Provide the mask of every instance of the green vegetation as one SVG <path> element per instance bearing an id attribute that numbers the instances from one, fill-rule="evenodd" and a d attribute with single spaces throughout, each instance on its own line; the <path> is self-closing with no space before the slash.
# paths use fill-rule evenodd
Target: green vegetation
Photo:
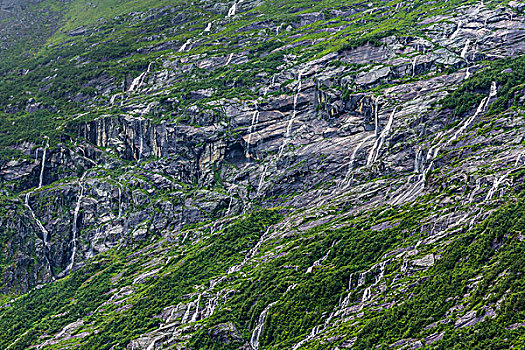
<path id="1" fill-rule="evenodd" d="M 51 350 L 66 344 L 86 350 L 125 349 L 132 341 L 165 325 L 164 313 L 170 306 L 185 310 L 191 301 L 203 310 L 214 295 L 219 306 L 210 317 L 179 327 L 180 314 L 170 326 L 188 336 L 183 342 L 189 349 L 237 349 L 249 341 L 262 312 L 271 304 L 260 341 L 261 349 L 282 350 L 291 348 L 317 330 L 323 330 L 318 339 L 303 344 L 304 349 L 330 349 L 355 338 L 354 349 L 387 349 L 400 339 L 423 339 L 439 333 L 443 338 L 425 347 L 440 349 L 507 349 L 525 343 L 525 301 L 525 284 L 522 279 L 524 259 L 525 201 L 509 191 L 506 205 L 498 209 L 477 228 L 462 227 L 434 244 L 423 244 L 433 238 L 429 226 L 435 216 L 462 209 L 462 203 L 453 203 L 454 191 L 471 191 L 469 185 L 441 174 L 437 164 L 425 180 L 445 183 L 415 205 L 362 210 L 341 201 L 335 207 L 259 209 L 221 220 L 226 210 L 223 197 L 233 195 L 225 190 L 225 169 L 212 163 L 211 181 L 199 187 L 198 176 L 186 179 L 168 162 L 160 166 L 174 172 L 161 174 L 171 185 L 157 190 L 151 165 L 158 158 L 151 156 L 137 166 L 134 159 L 122 160 L 108 150 L 94 148 L 108 163 L 94 166 L 89 173 L 107 186 L 100 192 L 120 191 L 108 204 L 112 219 L 121 218 L 121 194 L 128 194 L 124 215 L 144 210 L 150 217 L 139 222 L 150 231 L 146 241 L 121 240 L 119 247 L 97 256 L 69 276 L 13 299 L 0 296 L 0 349 L 27 349 L 51 339 L 66 326 L 79 321 L 71 339 L 44 347 Z M 348 54 L 364 45 L 385 46 L 385 38 L 395 36 L 405 39 L 420 33 L 429 14 L 437 18 L 473 1 L 371 1 L 379 7 L 372 12 L 362 1 L 269 1 L 229 19 L 224 16 L 231 3 L 209 5 L 203 2 L 107 0 L 59 2 L 47 0 L 30 8 L 36 13 L 45 13 L 45 25 L 10 42 L 10 48 L 0 53 L 0 166 L 13 159 L 26 161 L 27 168 L 34 164 L 34 153 L 27 155 L 13 147 L 27 141 L 37 148 L 48 137 L 52 148 L 64 143 L 72 150 L 59 156 L 76 156 L 78 142 L 84 142 L 78 127 L 98 117 L 141 116 L 156 124 L 166 120 L 195 127 L 220 126 L 219 138 L 240 141 L 245 125 L 231 121 L 226 112 L 229 100 L 263 100 L 262 95 L 292 95 L 298 78 L 292 73 L 263 93 L 274 75 L 294 66 L 335 52 Z M 525 91 L 525 57 L 481 63 L 485 66 L 441 102 L 441 107 L 459 117 L 473 110 L 488 93 L 493 81 L 498 85 L 498 98 L 490 107 L 489 116 L 496 116 L 518 106 Z M 31 187 L 17 179 L 0 184 L 0 224 L 28 220 L 10 207 L 23 208 L 22 194 L 31 192 Z M 6 272 L 19 258 L 34 261 L 36 249 L 22 257 L 7 248 L 18 245 L 30 246 L 27 236 L 16 241 L 13 227 L 0 231 L 0 268 Z M 205 222 L 191 224 L 178 231 L 167 224 L 150 225 L 164 209 L 163 205 L 173 206 L 172 215 L 183 215 L 186 209 L 204 212 Z M 45 187 L 37 188 L 32 211 L 46 210 L 43 195 L 64 212 L 51 214 L 51 220 L 72 219 L 70 204 L 59 192 Z M 451 154 L 453 167 L 485 144 L 481 142 L 442 152 L 436 163 Z M 191 168 L 188 153 L 199 152 L 208 144 L 200 138 L 170 156 Z M 293 199 L 299 191 L 331 189 L 331 179 L 264 199 L 269 200 Z M 220 204 L 212 209 L 184 206 L 186 198 L 209 195 L 208 190 Z M 52 185 L 57 188 L 85 171 L 83 164 L 76 169 L 53 169 L 63 177 Z M 356 77 L 368 65 L 332 61 L 329 68 L 350 67 L 347 77 Z M 231 324 L 240 333 L 228 342 L 219 341 L 214 331 Z M 471 310 L 481 322 L 466 328 L 455 327 L 457 320 Z M 351 83 L 332 87 L 347 103 L 356 90 Z M 126 91 L 134 79 L 150 69 L 142 84 L 151 91 Z M 394 82 L 379 83 L 366 92 L 378 93 L 395 83 L 416 80 L 408 76 Z M 435 265 L 426 270 L 412 262 L 429 255 L 436 258 Z M 370 184 L 403 175 L 393 171 L 380 177 L 369 176 Z M 158 87 L 150 77 L 157 73 L 169 77 L 168 83 Z M 460 68 L 440 66 L 428 76 L 452 72 Z M 110 105 L 111 98 L 120 96 L 134 105 Z M 310 163 L 303 159 L 289 167 L 298 173 Z M 334 316 L 345 299 L 352 311 Z M 56 234 L 69 237 L 70 224 L 64 223 Z M 476 131 L 481 137 L 490 133 L 496 122 Z M 522 170 L 508 176 L 517 183 L 523 180 Z M 96 201 L 86 181 L 86 201 Z M 318 114 L 331 105 L 326 100 L 317 107 Z M 315 19 L 302 22 L 298 15 L 311 14 Z M 85 231 L 100 228 L 98 223 L 82 226 Z M 374 294 L 373 304 L 366 304 L 365 293 Z M 141 112 L 136 105 L 155 106 L 147 112 Z M 361 197 L 364 205 L 375 193 Z M 247 200 L 254 188 L 247 184 Z M 186 52 L 178 51 L 190 39 Z M 212 22 L 213 31 L 203 31 Z M 35 166 L 29 176 L 38 176 Z M 208 62 L 219 63 L 209 70 Z M 237 264 L 239 271 L 227 271 Z"/>
<path id="2" fill-rule="evenodd" d="M 491 62 L 486 62 L 487 66 L 479 71 L 475 74 L 459 88 L 445 98 L 442 103 L 442 108 L 453 109 L 455 116 L 460 116 L 478 106 L 482 99 L 488 95 L 492 82 L 497 83 L 498 95 L 497 100 L 490 106 L 489 113 L 494 115 L 499 114 L 507 110 L 513 106 L 521 105 L 520 99 L 523 95 L 525 88 L 525 57 L 518 57 L 516 58 L 502 59 Z"/>

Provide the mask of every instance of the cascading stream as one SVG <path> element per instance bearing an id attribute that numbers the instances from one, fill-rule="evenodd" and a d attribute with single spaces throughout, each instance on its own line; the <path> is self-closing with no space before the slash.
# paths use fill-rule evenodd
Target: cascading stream
<path id="1" fill-rule="evenodd" d="M 226 213 L 226 216 L 228 216 L 231 212 L 234 199 L 234 196 L 232 195 L 232 191 L 238 187 L 236 185 L 232 185 L 228 190 L 227 193 L 230 198 L 228 206 Z"/>
<path id="2" fill-rule="evenodd" d="M 191 310 L 194 305 L 194 304 L 193 300 L 192 302 L 188 303 L 188 305 L 184 315 L 183 316 L 181 323 L 182 321 L 182 325 L 183 324 L 187 323 L 190 318 L 190 316 Z"/>
<path id="3" fill-rule="evenodd" d="M 187 40 L 178 50 L 178 52 L 185 52 L 187 48 L 191 43 L 192 42 L 191 39 L 187 39 Z"/>
<path id="4" fill-rule="evenodd" d="M 258 350 L 259 348 L 260 342 L 260 338 L 263 332 L 266 319 L 268 314 L 271 307 L 276 304 L 276 302 L 272 302 L 274 303 L 269 304 L 262 312 L 258 318 L 256 326 L 252 332 L 252 336 L 250 340 L 250 345 L 253 350 Z"/>
<path id="5" fill-rule="evenodd" d="M 397 110 L 397 105 L 393 110 L 385 127 L 377 139 L 372 149 L 369 154 L 367 161 L 367 166 L 371 166 L 374 162 L 375 163 L 379 156 L 379 152 L 386 138 L 389 134 L 391 130 L 393 122 L 394 117 Z"/>
<path id="6" fill-rule="evenodd" d="M 251 259 L 258 253 L 259 249 L 266 239 L 270 231 L 269 227 L 265 232 L 260 238 L 254 247 L 252 247 L 248 253 L 245 256 L 243 260 L 240 264 L 236 265 L 233 266 L 228 269 L 227 274 L 231 274 L 239 271 L 245 266 L 247 262 Z"/>
<path id="7" fill-rule="evenodd" d="M 225 66 L 228 66 L 231 62 L 233 58 L 234 54 L 233 53 L 229 53 L 231 54 L 229 55 L 227 60 L 225 64 Z"/>
<path id="8" fill-rule="evenodd" d="M 302 88 L 302 72 L 299 72 L 298 79 L 298 86 L 297 86 L 293 101 L 293 111 L 292 116 L 289 120 L 286 131 L 285 137 L 279 151 L 278 158 L 279 159 L 280 159 L 284 151 L 284 149 L 288 144 L 292 135 L 293 125 L 294 122 L 296 118 L 297 112 L 297 106 L 299 94 L 301 92 Z"/>
<path id="9" fill-rule="evenodd" d="M 394 205 L 417 198 L 417 197 L 424 189 L 427 176 L 429 171 L 433 169 L 434 162 L 442 148 L 447 146 L 458 139 L 468 128 L 472 126 L 473 122 L 478 118 L 480 114 L 484 113 L 487 109 L 491 100 L 492 99 L 497 96 L 497 86 L 495 82 L 492 82 L 489 94 L 487 97 L 483 98 L 476 110 L 476 112 L 463 123 L 459 129 L 455 132 L 451 138 L 446 139 L 446 136 L 454 131 L 453 129 L 439 135 L 440 140 L 436 145 L 431 147 L 428 151 L 425 160 L 426 162 L 430 162 L 429 166 L 422 170 L 422 174 L 418 175 L 418 180 L 415 185 L 411 187 L 408 191 L 405 191 L 393 200 L 392 204 Z"/>
<path id="10" fill-rule="evenodd" d="M 465 46 L 464 46 L 460 55 L 460 57 L 464 59 L 464 60 L 468 62 L 467 57 L 468 52 L 470 43 L 470 39 L 467 39 L 466 43 L 465 41 Z"/>
<path id="11" fill-rule="evenodd" d="M 297 350 L 304 344 L 314 339 L 319 334 L 329 328 L 334 317 L 341 313 L 350 303 L 351 293 L 349 292 L 346 297 L 335 306 L 323 324 L 315 326 L 311 331 L 307 337 L 292 347 L 292 350 Z M 364 285 L 366 280 L 366 275 L 377 269 L 379 266 L 379 273 L 374 283 L 370 286 L 369 286 L 364 290 L 361 303 L 368 301 L 372 297 L 371 289 L 380 283 L 385 277 L 386 265 L 389 261 L 384 261 L 379 264 L 374 265 L 368 270 L 359 274 L 358 283 L 358 287 Z M 352 291 L 352 273 L 349 278 L 348 289 Z"/>
<path id="12" fill-rule="evenodd" d="M 501 176 L 495 178 L 494 182 L 485 199 L 485 201 L 491 200 L 494 196 L 502 183 L 506 182 L 505 181 L 512 172 L 515 171 L 522 157 L 521 153 L 516 160 L 514 167 L 513 167 L 506 172 Z"/>
<path id="13" fill-rule="evenodd" d="M 230 8 L 228 12 L 227 17 L 232 17 L 237 14 L 238 3 L 239 4 L 243 1 L 241 0 L 239 1 L 234 3 L 231 8 Z"/>
<path id="14" fill-rule="evenodd" d="M 145 77 L 151 72 L 151 67 L 152 69 L 153 62 L 150 62 L 146 71 L 142 73 L 132 81 L 132 83 L 129 88 L 127 92 L 131 92 L 135 91 L 143 85 Z"/>
<path id="15" fill-rule="evenodd" d="M 84 195 L 84 187 L 83 182 L 87 173 L 84 173 L 80 179 L 79 184 L 81 188 L 74 211 L 73 221 L 72 226 L 72 239 L 73 247 L 69 265 L 66 267 L 65 271 L 70 271 L 74 266 L 77 249 L 78 222 L 78 218 L 80 210 L 81 203 L 83 199 Z"/>
<path id="16" fill-rule="evenodd" d="M 44 176 L 45 167 L 47 150 L 49 146 L 49 140 L 48 138 L 44 147 L 42 157 L 41 168 L 39 178 L 39 182 L 38 189 L 42 188 Z"/>
<path id="17" fill-rule="evenodd" d="M 259 195 L 260 194 L 263 187 L 264 186 L 265 178 L 267 171 L 268 166 L 266 165 L 265 165 L 261 174 L 258 185 L 257 190 L 257 195 Z"/>
<path id="18" fill-rule="evenodd" d="M 200 315 L 200 303 L 202 295 L 203 294 L 199 294 L 197 301 L 195 303 L 195 311 L 192 316 L 190 322 L 197 322 Z"/>
<path id="19" fill-rule="evenodd" d="M 322 262 L 326 260 L 331 252 L 332 251 L 328 251 L 326 255 L 325 255 L 321 258 L 313 263 L 313 265 L 309 267 L 308 268 L 306 272 L 307 273 L 312 273 L 314 268 L 320 266 L 321 266 Z"/>
<path id="20" fill-rule="evenodd" d="M 343 183 L 344 187 L 349 185 L 352 178 L 354 168 L 355 160 L 357 156 L 358 153 L 364 145 L 366 143 L 370 140 L 376 137 L 376 134 L 371 134 L 373 135 L 369 135 L 362 140 L 357 146 L 354 150 L 351 156 L 350 160 L 348 164 L 348 169 Z"/>
<path id="21" fill-rule="evenodd" d="M 259 115 L 260 115 L 257 102 L 255 102 L 255 110 L 252 116 L 251 124 L 249 129 L 249 133 L 247 143 L 247 157 L 251 156 L 250 155 L 251 143 L 253 137 L 253 133 L 255 128 L 259 121 Z"/>
<path id="22" fill-rule="evenodd" d="M 28 209 L 30 213 L 32 218 L 39 228 L 42 233 L 42 239 L 37 234 L 36 237 L 37 239 L 41 240 L 44 245 L 44 257 L 46 261 L 48 268 L 50 274 L 53 280 L 55 280 L 48 254 L 48 249 L 49 245 L 48 241 L 50 236 L 49 233 L 42 223 L 37 217 L 29 203 L 29 200 L 31 193 L 26 193 L 24 200 L 24 205 Z"/>
<path id="23" fill-rule="evenodd" d="M 43 235 L 42 241 L 47 248 L 48 245 L 49 233 L 42 223 L 37 217 L 29 203 L 29 200 L 31 193 L 27 193 L 24 200 L 24 204 L 29 211 L 33 219 L 39 228 Z"/>
<path id="24" fill-rule="evenodd" d="M 418 56 L 415 56 L 412 61 L 412 76 L 415 76 L 416 74 L 416 68 Z"/>
<path id="25" fill-rule="evenodd" d="M 204 317 L 207 317 L 205 318 L 212 316 L 215 310 L 218 306 L 219 300 L 219 292 L 217 292 L 215 297 L 209 299 L 206 306 L 204 313 Z"/>

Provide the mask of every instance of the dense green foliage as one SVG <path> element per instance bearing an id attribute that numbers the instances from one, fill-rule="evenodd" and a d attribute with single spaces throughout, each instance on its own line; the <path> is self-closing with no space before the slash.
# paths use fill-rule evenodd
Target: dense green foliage
<path id="1" fill-rule="evenodd" d="M 454 115 L 458 116 L 462 115 L 478 106 L 482 99 L 488 95 L 492 82 L 497 83 L 498 94 L 498 98 L 490 107 L 489 112 L 492 114 L 502 113 L 508 109 L 521 103 L 519 99 L 523 96 L 523 92 L 525 88 L 525 57 L 518 57 L 510 59 L 503 59 L 491 62 L 487 62 L 487 66 L 476 73 L 459 88 L 446 97 L 442 103 L 442 108 L 449 108 L 454 110 Z"/>
<path id="2" fill-rule="evenodd" d="M 442 194 L 437 190 L 419 203 L 404 207 L 384 207 L 351 215 L 356 207 L 323 207 L 307 218 L 280 208 L 255 211 L 227 219 L 219 219 L 226 209 L 219 206 L 208 216 L 215 221 L 187 226 L 179 232 L 155 232 L 139 245 L 122 245 L 96 257 L 69 276 L 12 300 L 0 299 L 0 349 L 27 349 L 49 340 L 71 322 L 83 321 L 74 334 L 86 333 L 85 337 L 74 338 L 69 345 L 88 350 L 125 349 L 131 341 L 162 326 L 161 314 L 168 306 L 185 305 L 206 293 L 221 295 L 221 302 L 211 317 L 196 322 L 183 331 L 190 335 L 187 346 L 192 349 L 225 350 L 236 349 L 248 342 L 262 312 L 271 304 L 261 339 L 261 349 L 288 350 L 322 326 L 324 339 L 303 344 L 305 348 L 327 349 L 327 338 L 335 346 L 356 337 L 354 349 L 386 349 L 401 339 L 421 339 L 438 333 L 444 337 L 426 347 L 440 349 L 505 349 L 525 343 L 525 302 L 524 261 L 525 202 L 523 198 L 498 209 L 478 228 L 463 227 L 448 238 L 446 244 L 417 246 L 429 236 L 423 226 L 436 212 L 459 209 L 461 204 L 431 199 Z M 0 55 L 0 112 L 0 160 L 33 158 L 12 148 L 25 140 L 39 146 L 47 136 L 52 144 L 78 142 L 78 126 L 101 115 L 117 116 L 132 114 L 108 103 L 118 93 L 147 102 L 158 102 L 161 108 L 143 116 L 157 122 L 168 119 L 184 125 L 201 126 L 184 112 L 194 107 L 205 115 L 204 122 L 222 124 L 225 136 L 237 134 L 222 106 L 212 104 L 220 100 L 253 99 L 262 92 L 261 83 L 282 70 L 284 63 L 292 57 L 303 63 L 333 52 L 348 54 L 363 45 L 383 46 L 388 36 L 407 38 L 417 32 L 421 17 L 431 13 L 437 17 L 466 2 L 390 1 L 390 5 L 400 4 L 401 11 L 391 14 L 381 6 L 377 13 L 368 13 L 362 1 L 331 1 L 267 2 L 232 20 L 200 4 L 177 1 L 73 1 L 65 4 L 49 0 L 34 8 L 50 10 L 60 27 L 39 28 L 40 42 L 26 36 Z M 498 85 L 498 98 L 490 107 L 490 117 L 522 104 L 525 80 L 525 57 L 489 62 L 441 102 L 443 110 L 453 110 L 456 119 L 473 110 L 489 92 L 492 82 Z M 118 186 L 133 193 L 133 202 L 127 207 L 129 212 L 141 207 L 140 193 L 156 203 L 178 204 L 182 197 L 198 190 L 197 185 L 174 180 L 176 190 L 148 191 L 142 187 L 156 185 L 139 181 L 149 168 L 144 166 Z M 127 90 L 132 80 L 149 68 L 173 75 L 168 87 L 152 96 Z M 212 70 L 192 66 L 187 57 L 199 55 L 204 58 L 230 60 L 237 53 L 247 59 L 232 67 L 226 64 Z M 411 260 L 430 255 L 437 257 L 434 267 L 401 272 L 405 252 L 411 252 Z M 95 175 L 116 182 L 132 161 L 123 161 L 115 165 L 93 167 Z M 346 299 L 355 312 L 334 325 L 326 321 Z M 214 331 L 228 323 L 240 333 L 228 343 L 218 341 Z M 463 329 L 454 324 L 467 311 L 474 311 L 481 322 Z M 297 77 L 290 75 L 271 94 L 291 94 Z M 324 17 L 300 28 L 296 15 L 316 11 Z M 0 184 L 18 205 L 22 206 L 16 184 Z M 345 103 L 355 91 L 352 85 L 334 86 Z M 261 18 L 282 28 L 279 34 L 257 27 Z M 230 267 L 240 264 L 255 246 L 254 257 L 238 271 L 226 273 Z M 365 292 L 374 293 L 379 303 L 363 309 Z M 300 226 L 329 214 L 332 219 L 304 230 Z M 345 10 L 352 6 L 360 10 L 343 18 L 327 9 Z M 288 235 L 277 238 L 282 219 L 289 219 Z M 200 40 L 186 52 L 177 51 L 188 38 Z M 2 247 L 9 245 L 12 231 L 0 231 Z M 216 165 L 213 185 L 225 192 Z M 1 253 L 0 267 L 5 269 L 14 262 Z M 218 31 L 204 32 L 207 23 L 220 23 Z M 35 48 L 18 60 L 21 49 L 31 43 Z M 211 96 L 195 98 L 196 90 L 211 91 Z M 329 31 L 335 24 L 345 28 L 332 36 Z M 443 192 L 452 193 L 450 182 L 441 187 Z M 444 74 L 441 69 L 427 73 L 429 77 Z M 427 181 L 437 181 L 433 173 L 429 171 Z M 120 207 L 114 206 L 113 213 L 120 218 Z M 374 86 L 373 92 L 385 89 L 387 85 Z M 334 68 L 343 65 L 342 61 L 330 62 Z M 362 282 L 355 281 L 366 270 Z M 446 68 L 451 73 L 460 65 Z"/>
<path id="3" fill-rule="evenodd" d="M 385 346 L 401 338 L 418 337 L 443 332 L 443 340 L 435 343 L 435 348 L 504 349 L 521 341 L 525 335 L 520 327 L 511 331 L 511 325 L 523 322 L 525 313 L 522 297 L 525 291 L 521 278 L 525 245 L 521 235 L 525 228 L 525 202 L 521 200 L 498 210 L 478 228 L 466 231 L 447 247 L 434 267 L 427 271 L 415 285 L 404 302 L 382 312 L 365 314 L 362 326 L 356 329 L 360 335 L 354 347 L 366 350 L 380 344 Z M 348 276 L 367 269 L 393 248 L 411 244 L 418 237 L 411 235 L 428 209 L 421 207 L 406 211 L 386 210 L 344 221 L 345 228 L 331 230 L 327 227 L 317 228 L 305 236 L 294 238 L 284 244 L 297 246 L 292 253 L 273 259 L 256 269 L 247 265 L 244 270 L 251 277 L 235 282 L 237 292 L 207 322 L 207 327 L 196 333 L 192 343 L 194 348 L 232 349 L 241 343 L 234 341 L 228 345 L 215 340 L 210 335 L 211 329 L 232 321 L 247 341 L 259 315 L 269 303 L 276 303 L 270 310 L 261 342 L 270 349 L 287 349 L 307 335 L 314 326 L 319 325 L 348 292 L 353 293 L 352 302 L 358 304 L 362 288 L 348 291 Z M 108 289 L 128 285 L 143 263 L 135 262 L 137 255 L 122 251 L 115 255 L 98 258 L 99 263 L 75 273 L 69 278 L 30 293 L 13 302 L 2 313 L 0 326 L 4 335 L 1 345 L 5 346 L 19 337 L 12 349 L 24 349 L 42 333 L 56 332 L 65 325 L 80 318 L 100 329 L 100 333 L 89 336 L 81 347 L 87 349 L 108 349 L 125 345 L 135 336 L 159 327 L 159 320 L 155 317 L 167 306 L 182 301 L 181 297 L 192 292 L 195 285 L 208 285 L 209 281 L 243 259 L 243 253 L 252 247 L 270 225 L 275 224 L 281 217 L 276 211 L 261 211 L 232 223 L 196 245 L 176 248 L 174 257 L 159 278 L 147 279 L 129 310 L 115 313 L 112 306 L 87 317 L 107 298 Z M 456 329 L 453 322 L 442 322 L 427 330 L 429 324 L 448 318 L 459 297 L 467 310 L 475 310 L 479 318 L 487 312 L 487 305 L 491 305 L 497 315 L 469 328 Z M 303 272 L 325 254 L 328 258 L 309 275 Z M 392 228 L 380 231 L 369 228 L 380 223 L 389 223 Z M 386 275 L 390 276 L 399 266 L 387 264 Z M 271 244 L 258 254 L 271 254 Z M 293 294 L 287 291 L 294 283 Z"/>

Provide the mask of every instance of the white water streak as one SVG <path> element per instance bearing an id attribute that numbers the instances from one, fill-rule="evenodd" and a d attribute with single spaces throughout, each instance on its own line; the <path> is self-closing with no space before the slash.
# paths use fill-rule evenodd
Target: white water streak
<path id="1" fill-rule="evenodd" d="M 328 251 L 327 254 L 318 260 L 314 262 L 312 266 L 308 267 L 306 273 L 311 273 L 315 267 L 321 266 L 322 262 L 326 260 L 331 252 L 332 251 Z"/>
<path id="2" fill-rule="evenodd" d="M 270 309 L 276 302 L 270 304 L 263 310 L 258 319 L 257 324 L 255 328 L 252 333 L 252 336 L 250 340 L 250 345 L 253 350 L 258 350 L 259 346 L 260 338 L 264 329 L 265 322 Z"/>
<path id="3" fill-rule="evenodd" d="M 464 59 L 465 60 L 467 60 L 467 56 L 469 48 L 470 43 L 470 39 L 467 39 L 466 43 L 465 41 L 465 45 L 462 50 L 460 57 Z"/>
<path id="4" fill-rule="evenodd" d="M 178 52 L 185 52 L 187 48 L 191 43 L 192 42 L 191 39 L 188 39 L 178 50 Z"/>
<path id="5" fill-rule="evenodd" d="M 150 73 L 153 63 L 152 61 L 151 63 L 149 63 L 147 70 L 134 79 L 128 90 L 128 92 L 132 92 L 135 91 L 143 85 L 145 77 Z"/>
<path id="6" fill-rule="evenodd" d="M 249 133 L 247 143 L 247 151 L 248 157 L 250 153 L 251 143 L 253 137 L 253 133 L 255 128 L 259 121 L 259 115 L 260 115 L 257 102 L 255 104 L 255 110 L 252 116 L 251 124 L 249 129 Z"/>
<path id="7" fill-rule="evenodd" d="M 77 249 L 78 222 L 78 218 L 82 201 L 84 196 L 84 188 L 83 181 L 85 177 L 86 173 L 84 173 L 79 181 L 79 184 L 81 188 L 74 211 L 72 226 L 72 239 L 73 247 L 69 265 L 67 266 L 65 271 L 70 271 L 74 266 Z"/>
<path id="8" fill-rule="evenodd" d="M 46 141 L 46 143 L 44 147 L 43 152 L 41 164 L 41 168 L 39 178 L 39 182 L 38 189 L 42 188 L 44 175 L 46 159 L 47 149 L 49 146 L 49 141 Z"/>
<path id="9" fill-rule="evenodd" d="M 299 93 L 301 92 L 302 86 L 302 72 L 299 72 L 298 80 L 298 84 L 295 95 L 294 94 L 293 105 L 293 111 L 292 116 L 289 121 L 287 127 L 285 137 L 279 151 L 278 158 L 278 160 L 282 156 L 284 149 L 287 145 L 288 144 L 291 137 L 292 136 L 293 124 L 296 118 L 297 112 L 297 106 Z"/>
<path id="10" fill-rule="evenodd" d="M 385 127 L 377 139 L 372 149 L 369 154 L 367 161 L 367 166 L 369 166 L 373 164 L 378 159 L 379 153 L 384 142 L 386 138 L 390 132 L 392 127 L 393 121 L 397 109 L 397 105 L 393 110 Z"/>
<path id="11" fill-rule="evenodd" d="M 374 134 L 371 135 L 369 135 L 362 140 L 357 146 L 354 150 L 352 154 L 348 165 L 348 169 L 345 178 L 344 184 L 348 185 L 352 177 L 352 172 L 354 169 L 355 160 L 359 151 L 364 145 L 367 142 L 377 136 Z"/>
<path id="12" fill-rule="evenodd" d="M 27 193 L 25 196 L 24 204 L 29 211 L 31 215 L 31 216 L 39 228 L 43 235 L 43 239 L 42 240 L 45 246 L 48 246 L 49 233 L 42 223 L 37 217 L 29 203 L 30 193 Z"/>

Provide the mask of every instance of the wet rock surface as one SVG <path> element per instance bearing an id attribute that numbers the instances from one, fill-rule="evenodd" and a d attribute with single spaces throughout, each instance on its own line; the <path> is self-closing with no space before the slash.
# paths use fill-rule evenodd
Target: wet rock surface
<path id="1" fill-rule="evenodd" d="M 254 0 L 227 4 L 208 4 L 206 9 L 222 16 L 203 27 L 199 35 L 140 48 L 140 54 L 151 54 L 152 62 L 135 76 L 128 76 L 122 81 L 102 75 L 85 83 L 101 93 L 68 96 L 97 115 L 77 114 L 65 137 L 51 145 L 43 139 L 18 143 L 15 150 L 24 156 L 0 162 L 0 177 L 6 197 L 0 218 L 1 232 L 9 238 L 1 256 L 11 263 L 2 270 L 2 293 L 23 293 L 81 271 L 117 252 L 133 250 L 120 262 L 130 270 L 113 276 L 112 286 L 96 309 L 32 343 L 34 348 L 65 348 L 95 336 L 103 329 L 97 317 L 133 314 L 149 287 L 171 275 L 173 265 L 185 263 L 185 244 L 197 245 L 222 235 L 232 222 L 259 208 L 279 208 L 285 218 L 240 249 L 239 259 L 204 279 L 165 306 L 158 303 L 148 316 L 155 320 L 118 346 L 130 349 L 189 349 L 201 337 L 238 349 L 261 349 L 270 342 L 279 302 L 275 300 L 249 300 L 250 321 L 235 322 L 227 316 L 243 281 L 257 280 L 252 272 L 290 255 L 302 245 L 303 236 L 324 228 L 349 230 L 363 223 L 347 223 L 353 218 L 372 214 L 369 230 L 377 235 L 395 230 L 404 240 L 365 265 L 353 262 L 333 303 L 315 318 L 316 325 L 302 329 L 282 346 L 298 350 L 319 343 L 330 349 L 348 349 L 359 343 L 361 322 L 372 312 L 386 312 L 402 304 L 413 289 L 425 282 L 453 239 L 486 219 L 510 192 L 523 190 L 521 169 L 525 163 L 523 136 L 525 124 L 519 109 L 523 103 L 523 91 L 514 91 L 518 107 L 497 115 L 491 114 L 504 86 L 493 81 L 477 92 L 478 104 L 461 114 L 440 106 L 444 99 L 496 59 L 516 57 L 524 52 L 525 21 L 520 2 L 509 2 L 509 7 L 463 6 L 454 13 L 421 18 L 419 35 L 387 35 L 374 42 L 357 43 L 306 61 L 288 53 L 272 75 L 262 71 L 251 76 L 257 83 L 245 86 L 249 97 L 221 95 L 222 91 L 244 83 L 224 81 L 224 87 L 194 86 L 183 95 L 193 103 L 185 104 L 169 89 L 180 81 L 203 73 L 247 70 L 256 53 L 240 48 L 251 39 L 240 35 L 234 51 L 213 55 L 193 52 L 207 44 L 205 36 L 263 4 Z M 489 300 L 482 311 L 465 306 L 477 280 L 451 303 L 445 318 L 425 321 L 428 332 L 386 343 L 390 348 L 416 349 L 443 341 L 446 327 L 466 329 L 491 320 L 500 314 L 499 301 Z M 277 23 L 264 19 L 236 29 L 240 33 L 287 33 L 329 20 L 326 12 L 299 13 L 294 23 Z M 334 266 L 339 238 L 309 252 L 307 266 L 285 265 L 283 269 L 313 276 Z M 373 221 L 387 212 L 427 206 L 431 207 L 410 229 L 400 220 Z M 4 113 L 56 111 L 55 107 L 28 98 L 23 105 L 6 107 Z M 319 43 L 298 33 L 289 44 L 269 48 L 263 55 Z M 133 20 L 148 22 L 168 16 L 169 8 L 130 15 Z M 382 11 L 376 6 L 334 10 L 333 16 L 351 17 L 364 11 Z M 0 0 L 0 12 L 22 11 L 25 4 Z M 192 25 L 191 18 L 185 12 L 170 18 L 172 26 Z M 93 28 L 81 27 L 67 33 L 72 38 L 90 37 Z M 293 294 L 299 283 L 293 282 L 270 296 Z M 346 30 L 346 23 L 322 29 L 334 34 Z M 48 86 L 56 77 L 51 74 L 41 81 Z M 162 41 L 158 33 L 144 41 Z M 502 242 L 494 241 L 491 248 L 497 250 Z M 517 321 L 509 329 L 520 329 Z"/>

